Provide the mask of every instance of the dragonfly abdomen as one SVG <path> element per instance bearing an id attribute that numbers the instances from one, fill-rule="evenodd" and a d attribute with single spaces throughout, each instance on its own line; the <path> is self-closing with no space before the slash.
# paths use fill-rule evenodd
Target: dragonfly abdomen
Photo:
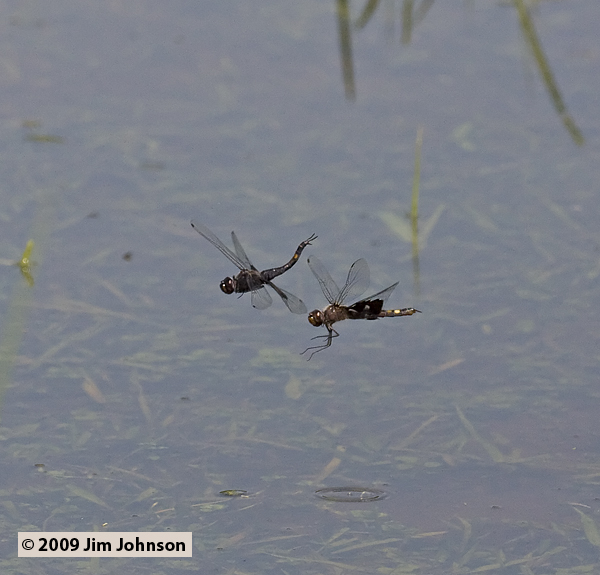
<path id="1" fill-rule="evenodd" d="M 412 308 L 406 308 L 391 310 L 383 310 L 374 318 L 367 318 L 370 319 L 375 319 L 379 317 L 388 317 L 409 316 L 415 313 L 421 313 L 420 310 L 410 307 Z"/>
<path id="2" fill-rule="evenodd" d="M 306 246 L 311 245 L 311 242 L 315 240 L 318 237 L 314 234 L 306 240 L 300 243 L 297 249 L 291 259 L 287 263 L 282 266 L 265 270 L 261 272 L 261 276 L 265 282 L 267 282 L 284 273 L 293 267 L 300 257 L 302 252 Z"/>

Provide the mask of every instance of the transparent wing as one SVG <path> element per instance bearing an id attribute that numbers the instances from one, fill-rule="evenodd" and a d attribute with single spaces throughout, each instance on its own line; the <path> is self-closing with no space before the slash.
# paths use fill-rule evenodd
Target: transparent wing
<path id="1" fill-rule="evenodd" d="M 399 282 L 397 282 L 392 285 L 377 293 L 365 298 L 361 299 L 358 303 L 365 301 L 382 300 L 384 306 L 387 300 L 391 294 L 395 289 Z"/>
<path id="2" fill-rule="evenodd" d="M 306 260 L 312 272 L 318 281 L 323 293 L 328 301 L 332 304 L 338 301 L 340 294 L 340 289 L 332 278 L 327 270 L 320 260 L 315 256 L 311 256 Z"/>
<path id="3" fill-rule="evenodd" d="M 252 269 L 248 262 L 241 258 L 232 251 L 211 231 L 204 225 L 196 221 L 192 221 L 191 224 L 194 229 L 206 239 L 224 255 L 235 265 L 241 270 L 248 269 Z"/>
<path id="4" fill-rule="evenodd" d="M 252 290 L 251 295 L 251 303 L 253 307 L 260 310 L 268 308 L 272 304 L 272 300 L 271 296 L 268 292 L 264 287 L 260 287 L 260 288 Z"/>
<path id="5" fill-rule="evenodd" d="M 256 269 L 251 262 L 240 243 L 235 233 L 232 230 L 231 234 L 232 240 L 234 245 L 235 251 L 239 259 L 245 264 L 247 269 Z"/>
<path id="6" fill-rule="evenodd" d="M 267 282 L 276 292 L 280 297 L 291 312 L 297 314 L 306 314 L 307 310 L 306 306 L 302 300 L 296 296 L 291 293 L 284 290 L 275 285 L 271 282 Z"/>
<path id="7" fill-rule="evenodd" d="M 347 279 L 343 287 L 340 292 L 336 303 L 341 303 L 347 300 L 351 300 L 363 294 L 369 286 L 370 280 L 370 271 L 366 260 L 361 258 L 353 263 L 348 273 Z"/>

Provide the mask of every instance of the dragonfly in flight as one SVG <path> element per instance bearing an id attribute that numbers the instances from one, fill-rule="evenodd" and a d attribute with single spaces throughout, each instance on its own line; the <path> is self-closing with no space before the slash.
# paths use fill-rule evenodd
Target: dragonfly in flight
<path id="1" fill-rule="evenodd" d="M 414 308 L 407 308 L 388 310 L 383 309 L 385 302 L 397 286 L 398 282 L 379 292 L 349 305 L 344 304 L 347 300 L 351 300 L 362 295 L 368 287 L 370 282 L 370 272 L 366 260 L 360 259 L 354 262 L 350 269 L 344 286 L 340 289 L 320 260 L 314 256 L 310 256 L 307 261 L 308 265 L 318 281 L 322 291 L 330 304 L 322 310 L 316 309 L 309 313 L 308 320 L 315 327 L 325 326 L 329 332 L 325 335 L 317 336 L 311 339 L 325 338 L 325 342 L 317 346 L 308 347 L 302 354 L 314 349 L 308 359 L 310 360 L 314 354 L 331 346 L 333 338 L 338 337 L 339 333 L 333 328 L 334 323 L 348 319 L 360 319 L 373 320 L 384 317 L 396 317 L 413 315 L 421 311 Z"/>
<path id="2" fill-rule="evenodd" d="M 268 308 L 272 303 L 272 297 L 265 288 L 266 284 L 273 289 L 292 313 L 303 314 L 307 312 L 307 308 L 302 300 L 293 294 L 282 289 L 275 285 L 272 280 L 286 272 L 295 265 L 305 247 L 318 237 L 313 234 L 306 240 L 300 243 L 296 251 L 290 260 L 282 266 L 259 271 L 251 262 L 233 230 L 231 234 L 235 252 L 229 248 L 210 230 L 204 225 L 196 221 L 192 221 L 191 226 L 214 246 L 237 267 L 240 271 L 236 276 L 228 277 L 221 281 L 220 288 L 226 294 L 251 292 L 251 303 L 254 308 L 262 310 Z"/>

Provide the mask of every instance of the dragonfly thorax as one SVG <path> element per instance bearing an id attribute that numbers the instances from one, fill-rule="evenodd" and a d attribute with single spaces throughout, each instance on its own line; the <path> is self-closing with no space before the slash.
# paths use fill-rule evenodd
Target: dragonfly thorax
<path id="1" fill-rule="evenodd" d="M 324 321 L 324 316 L 322 311 L 317 309 L 311 312 L 310 312 L 308 316 L 308 320 L 310 324 L 316 327 L 323 325 Z"/>
<path id="2" fill-rule="evenodd" d="M 220 284 L 220 288 L 223 292 L 227 294 L 231 294 L 234 293 L 235 289 L 235 285 L 234 280 L 230 277 L 226 277 Z"/>

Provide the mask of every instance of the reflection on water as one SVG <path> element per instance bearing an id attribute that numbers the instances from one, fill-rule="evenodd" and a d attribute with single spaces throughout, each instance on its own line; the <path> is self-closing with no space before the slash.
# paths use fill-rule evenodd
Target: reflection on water
<path id="1" fill-rule="evenodd" d="M 568 112 L 556 82 L 548 60 L 545 55 L 535 28 L 531 13 L 524 0 L 512 0 L 518 16 L 522 34 L 531 52 L 532 57 L 538 69 L 555 108 L 565 127 L 577 145 L 583 145 L 585 140 L 574 120 Z M 356 100 L 356 92 L 352 51 L 352 41 L 350 7 L 347 0 L 336 0 L 342 73 L 346 98 L 350 100 Z M 434 0 L 422 0 L 415 9 L 413 0 L 403 0 L 401 14 L 401 43 L 407 45 L 411 43 L 413 29 L 424 19 L 434 3 Z M 355 24 L 357 30 L 364 28 L 375 15 L 380 4 L 379 0 L 367 0 Z M 388 28 L 393 29 L 394 16 L 393 12 L 394 4 L 393 0 L 388 5 Z"/>
<path id="2" fill-rule="evenodd" d="M 315 492 L 318 497 L 327 501 L 353 503 L 359 503 L 377 501 L 383 499 L 387 496 L 386 491 L 370 487 L 363 487 L 351 486 L 349 487 L 331 487 L 319 489 Z"/>
<path id="3" fill-rule="evenodd" d="M 575 122 L 568 112 L 555 80 L 551 68 L 543 50 L 534 26 L 533 20 L 529 10 L 525 4 L 524 0 L 513 0 L 517 11 L 523 36 L 532 53 L 533 58 L 538 67 L 543 80 L 545 84 L 557 113 L 574 141 L 578 145 L 583 145 L 585 140 Z"/>

